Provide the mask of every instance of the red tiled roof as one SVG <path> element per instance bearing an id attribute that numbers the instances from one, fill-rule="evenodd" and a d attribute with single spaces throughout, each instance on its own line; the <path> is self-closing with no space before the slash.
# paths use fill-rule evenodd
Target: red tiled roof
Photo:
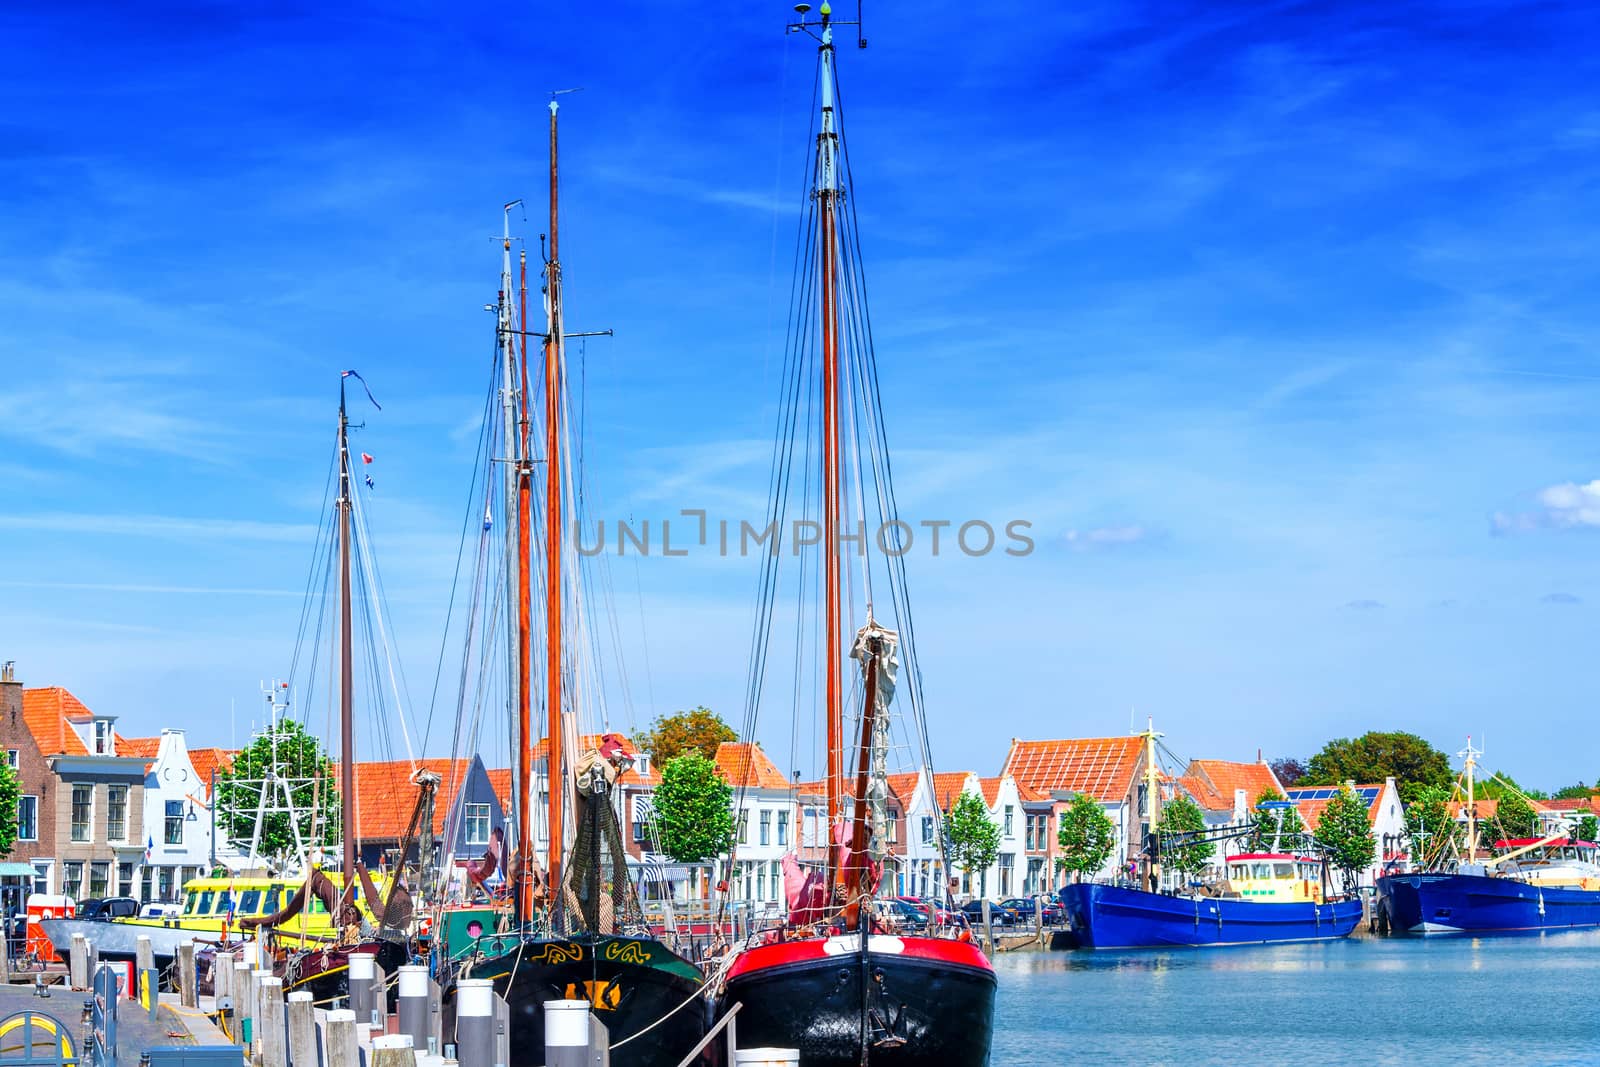
<path id="1" fill-rule="evenodd" d="M 127 738 L 119 735 L 116 740 L 116 751 L 119 756 L 154 758 L 158 753 L 161 737 Z"/>
<path id="2" fill-rule="evenodd" d="M 492 788 L 500 802 L 503 810 L 509 812 L 511 808 L 511 768 L 490 768 L 487 772 Z"/>
<path id="3" fill-rule="evenodd" d="M 189 759 L 209 796 L 211 777 L 214 770 L 218 775 L 231 771 L 239 750 L 212 747 L 187 750 Z"/>
<path id="4" fill-rule="evenodd" d="M 932 776 L 935 798 L 940 811 L 947 813 L 958 796 L 964 791 L 967 779 L 973 772 L 948 772 L 936 773 Z"/>
<path id="5" fill-rule="evenodd" d="M 1022 783 L 1018 782 L 1016 786 L 1020 800 L 1026 803 L 1045 801 L 1051 799 L 1047 793 Z"/>
<path id="6" fill-rule="evenodd" d="M 979 784 L 986 803 L 992 810 L 998 802 L 1000 788 L 1003 781 L 1003 776 L 979 778 Z"/>
<path id="7" fill-rule="evenodd" d="M 891 774 L 886 776 L 887 784 L 891 793 L 905 805 L 908 806 L 920 779 L 920 774 L 914 772 Z"/>
<path id="8" fill-rule="evenodd" d="M 659 784 L 659 773 L 652 760 L 651 771 L 647 774 L 640 774 L 636 764 L 625 769 L 619 777 L 620 784 L 629 785 L 652 785 Z M 579 742 L 580 750 L 585 751 L 599 747 L 603 734 L 580 735 Z M 548 745 L 546 739 L 542 739 L 533 747 L 532 758 L 534 764 L 547 759 Z M 623 751 L 636 760 L 640 752 L 625 735 L 618 734 L 623 743 Z M 509 769 L 498 769 L 505 777 L 505 792 L 509 793 Z M 491 775 L 498 772 L 490 771 Z"/>
<path id="9" fill-rule="evenodd" d="M 68 723 L 86 721 L 94 716 L 76 697 L 62 687 L 50 687 L 23 690 L 23 711 L 25 723 L 44 756 L 59 754 L 88 755 L 87 748 Z"/>
<path id="10" fill-rule="evenodd" d="M 1547 810 L 1567 812 L 1582 811 L 1600 811 L 1600 793 L 1586 797 L 1576 798 L 1568 798 L 1546 801 L 1543 805 Z"/>
<path id="11" fill-rule="evenodd" d="M 357 762 L 355 769 L 357 801 L 357 834 L 364 840 L 399 840 L 409 828 L 420 790 L 412 779 L 414 771 L 409 760 L 379 762 Z M 434 833 L 443 832 L 445 818 L 465 780 L 472 761 L 467 759 L 427 759 L 418 762 L 416 770 L 429 770 L 440 777 L 433 813 Z M 335 763 L 334 774 L 336 779 L 340 768 Z"/>
<path id="12" fill-rule="evenodd" d="M 1020 785 L 1039 792 L 1067 791 L 1087 794 L 1105 803 L 1125 799 L 1132 786 L 1143 749 L 1143 742 L 1138 736 L 1030 741 L 1013 739 L 1002 773 L 1011 776 Z"/>
<path id="13" fill-rule="evenodd" d="M 1247 803 L 1253 805 L 1261 794 L 1270 790 L 1282 795 L 1283 789 L 1268 765 L 1263 762 L 1248 763 L 1220 760 L 1199 759 L 1191 761 L 1184 775 L 1177 780 L 1202 808 L 1209 810 L 1233 810 L 1235 790 L 1245 790 Z"/>
<path id="14" fill-rule="evenodd" d="M 786 777 L 762 750 L 759 744 L 752 743 L 722 742 L 718 747 L 716 761 L 719 772 L 728 783 L 736 788 L 741 787 L 785 790 L 790 788 L 790 782 Z"/>

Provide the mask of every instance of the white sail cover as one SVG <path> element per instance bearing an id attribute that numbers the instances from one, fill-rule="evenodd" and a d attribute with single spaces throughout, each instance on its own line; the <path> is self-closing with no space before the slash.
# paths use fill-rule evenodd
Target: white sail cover
<path id="1" fill-rule="evenodd" d="M 850 654 L 865 666 L 874 657 L 873 646 L 878 646 L 875 676 L 875 713 L 870 744 L 869 775 L 867 783 L 867 797 L 871 829 L 868 853 L 873 862 L 881 866 L 889 854 L 889 839 L 887 821 L 887 753 L 889 741 L 889 706 L 892 701 L 898 667 L 898 634 L 883 627 L 870 619 L 857 633 Z"/>

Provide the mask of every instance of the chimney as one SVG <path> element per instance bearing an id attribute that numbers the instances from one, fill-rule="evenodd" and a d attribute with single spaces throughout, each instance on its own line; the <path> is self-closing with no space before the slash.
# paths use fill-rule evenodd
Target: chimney
<path id="1" fill-rule="evenodd" d="M 7 659 L 0 667 L 0 730 L 22 725 L 17 721 L 21 716 L 23 701 L 23 684 L 16 680 L 15 662 Z"/>

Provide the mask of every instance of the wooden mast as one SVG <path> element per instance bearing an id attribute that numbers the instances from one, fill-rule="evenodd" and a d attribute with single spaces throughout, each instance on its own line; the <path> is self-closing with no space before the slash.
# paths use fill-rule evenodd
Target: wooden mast
<path id="1" fill-rule="evenodd" d="M 354 762 L 352 617 L 350 548 L 352 527 L 351 518 L 352 505 L 347 434 L 348 424 L 345 400 L 345 372 L 341 377 L 338 439 L 340 488 L 337 506 L 339 531 L 340 589 L 339 603 L 340 677 L 341 803 L 343 849 L 342 864 L 345 894 L 349 897 L 355 878 L 356 842 L 355 809 L 356 801 Z"/>
<path id="2" fill-rule="evenodd" d="M 840 519 L 839 336 L 837 308 L 836 209 L 839 195 L 833 83 L 833 40 L 828 3 L 820 8 L 822 30 L 820 47 L 822 108 L 818 145 L 818 199 L 821 283 L 821 308 L 823 480 L 824 632 L 826 741 L 826 787 L 829 835 L 828 862 L 830 885 L 840 886 L 843 872 L 834 869 L 832 837 L 841 822 L 843 803 L 843 739 L 840 565 L 838 552 Z"/>
<path id="3" fill-rule="evenodd" d="M 564 823 L 564 788 L 562 741 L 562 627 L 561 528 L 562 517 L 559 424 L 559 402 L 561 390 L 561 310 L 558 229 L 558 182 L 557 101 L 550 101 L 549 150 L 549 257 L 546 267 L 547 307 L 547 330 L 545 341 L 546 532 L 547 711 L 548 874 L 553 903 L 560 901 L 560 878 Z"/>
<path id="4" fill-rule="evenodd" d="M 518 662 L 518 735 L 522 740 L 517 754 L 519 783 L 525 794 L 517 799 L 517 840 L 520 853 L 517 887 L 517 914 L 524 923 L 532 918 L 534 900 L 532 812 L 531 784 L 532 780 L 531 724 L 531 520 L 532 468 L 529 443 L 528 387 L 526 327 L 526 260 L 524 251 L 521 255 L 520 311 L 518 325 L 521 336 L 520 399 L 517 458 Z"/>

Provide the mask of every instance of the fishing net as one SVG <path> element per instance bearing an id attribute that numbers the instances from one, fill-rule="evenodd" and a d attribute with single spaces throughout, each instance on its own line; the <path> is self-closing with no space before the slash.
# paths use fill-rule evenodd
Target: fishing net
<path id="1" fill-rule="evenodd" d="M 556 922 L 559 931 L 568 935 L 580 933 L 614 934 L 644 929 L 643 911 L 629 875 L 620 824 L 609 798 L 616 774 L 614 767 L 591 751 L 579 765 L 576 835 L 563 882 L 563 904 Z"/>

